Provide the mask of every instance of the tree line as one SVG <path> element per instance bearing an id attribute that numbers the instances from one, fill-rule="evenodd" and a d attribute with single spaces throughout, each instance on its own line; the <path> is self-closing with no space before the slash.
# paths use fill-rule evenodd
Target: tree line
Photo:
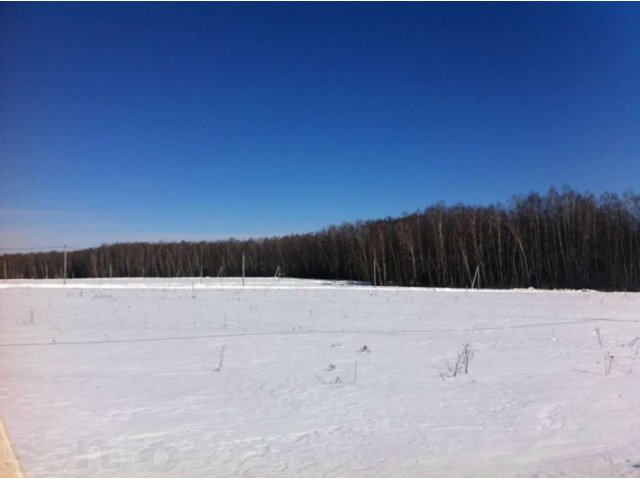
<path id="1" fill-rule="evenodd" d="M 315 233 L 258 239 L 204 242 L 140 243 L 119 243 L 70 252 L 67 265 L 67 278 L 102 277 L 160 277 L 241 276 L 243 253 L 247 276 L 273 276 L 277 269 L 289 277 L 356 280 L 385 285 L 447 287 L 469 287 L 478 267 L 482 288 L 508 288 L 519 287 L 615 290 L 640 290 L 640 197 L 631 193 L 620 195 L 607 193 L 598 197 L 566 188 L 559 192 L 552 188 L 545 196 L 535 193 L 515 197 L 506 205 L 473 206 L 436 204 L 423 210 L 397 217 L 331 226 Z M 63 252 L 55 252 L 1 255 L 5 278 L 62 278 L 64 270 Z"/>

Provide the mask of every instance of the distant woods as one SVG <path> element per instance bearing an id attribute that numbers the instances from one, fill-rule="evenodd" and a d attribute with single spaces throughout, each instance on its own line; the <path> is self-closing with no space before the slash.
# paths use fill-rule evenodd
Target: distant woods
<path id="1" fill-rule="evenodd" d="M 640 196 L 607 194 L 598 198 L 566 189 L 561 192 L 552 189 L 546 195 L 532 194 L 525 197 L 516 197 L 506 206 L 445 206 L 440 204 L 401 217 L 331 226 L 316 233 L 262 239 L 168 243 L 126 243 L 109 245 L 68 253 L 68 278 L 93 277 L 157 277 L 240 276 L 242 266 L 242 252 L 246 255 L 246 276 L 273 276 L 277 268 L 288 277 L 360 280 L 383 285 L 457 287 L 470 287 L 478 266 L 482 288 L 505 288 L 520 287 L 616 290 L 640 290 Z M 6 278 L 61 278 L 63 274 L 63 252 L 0 255 Z"/>

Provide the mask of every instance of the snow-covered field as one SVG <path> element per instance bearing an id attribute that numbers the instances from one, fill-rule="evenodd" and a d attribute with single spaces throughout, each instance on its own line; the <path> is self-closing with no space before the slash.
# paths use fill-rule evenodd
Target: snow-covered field
<path id="1" fill-rule="evenodd" d="M 109 279 L 70 281 L 8 281 L 0 284 L 0 412 L 26 476 L 407 476 L 640 476 L 640 294 L 626 293 L 515 291 L 482 291 L 380 288 L 321 281 L 248 279 L 244 288 L 234 279 Z M 471 354 L 467 373 L 451 374 L 465 343 Z"/>

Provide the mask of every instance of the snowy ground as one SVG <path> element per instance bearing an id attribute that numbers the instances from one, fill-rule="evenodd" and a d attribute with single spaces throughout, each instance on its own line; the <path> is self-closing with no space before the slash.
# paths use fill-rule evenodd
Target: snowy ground
<path id="1" fill-rule="evenodd" d="M 0 411 L 26 476 L 398 476 L 640 476 L 640 294 L 583 292 L 483 291 L 380 288 L 316 281 L 249 279 L 244 289 L 236 279 L 121 279 L 69 281 L 8 281 L 0 284 Z M 467 373 L 451 378 L 450 367 L 466 342 L 473 353 Z"/>

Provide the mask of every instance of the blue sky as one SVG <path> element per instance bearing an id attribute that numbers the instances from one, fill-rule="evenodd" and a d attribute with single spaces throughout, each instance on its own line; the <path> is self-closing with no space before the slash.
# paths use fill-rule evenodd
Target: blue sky
<path id="1" fill-rule="evenodd" d="M 596 193 L 637 189 L 640 175 L 640 4 L 341 3 L 213 4 L 194 3 L 10 4 L 0 4 L 0 246 L 97 245 L 104 242 L 139 240 L 193 240 L 308 232 L 345 221 L 383 217 L 420 209 L 435 202 L 485 204 L 507 201 L 513 194 L 567 185 Z"/>

